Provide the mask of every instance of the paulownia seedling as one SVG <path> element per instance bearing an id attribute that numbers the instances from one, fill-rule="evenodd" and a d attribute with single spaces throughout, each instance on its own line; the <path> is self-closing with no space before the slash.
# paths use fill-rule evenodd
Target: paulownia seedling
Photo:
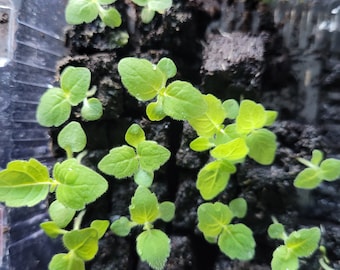
<path id="1" fill-rule="evenodd" d="M 143 7 L 142 10 L 141 16 L 142 22 L 147 24 L 151 22 L 155 15 L 155 12 L 162 14 L 168 9 L 172 6 L 172 0 L 133 0 L 131 1 L 138 5 Z"/>
<path id="2" fill-rule="evenodd" d="M 58 127 L 68 120 L 71 114 L 72 106 L 76 106 L 83 102 L 81 110 L 81 114 L 84 119 L 90 121 L 99 119 L 102 115 L 102 106 L 99 100 L 95 98 L 88 99 L 88 93 L 93 94 L 89 90 L 91 79 L 91 73 L 87 68 L 81 67 L 75 67 L 69 66 L 61 73 L 60 82 L 60 87 L 54 87 L 47 90 L 41 97 L 37 110 L 36 117 L 40 125 L 47 127 L 57 126 Z"/>
<path id="3" fill-rule="evenodd" d="M 121 217 L 112 223 L 110 229 L 116 234 L 120 236 L 127 236 L 132 228 L 136 226 L 143 226 L 143 232 L 139 234 L 136 240 L 136 246 L 137 252 L 142 261 L 146 261 L 150 265 L 152 269 L 159 270 L 163 269 L 170 254 L 170 239 L 164 232 L 158 229 L 154 229 L 153 223 L 158 219 L 168 222 L 173 219 L 175 211 L 175 207 L 173 203 L 167 201 L 159 203 L 155 194 L 145 187 L 139 186 L 136 190 L 134 195 L 131 200 L 131 204 L 129 208 L 130 216 L 131 221 L 126 217 Z"/>

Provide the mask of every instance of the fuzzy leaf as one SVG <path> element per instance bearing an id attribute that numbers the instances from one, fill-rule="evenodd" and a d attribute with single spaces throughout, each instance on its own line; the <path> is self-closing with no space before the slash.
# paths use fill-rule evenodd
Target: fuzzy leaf
<path id="1" fill-rule="evenodd" d="M 234 99 L 227 99 L 229 100 L 225 100 L 222 105 L 226 113 L 226 117 L 230 119 L 235 119 L 237 116 L 239 112 L 239 103 Z"/>
<path id="2" fill-rule="evenodd" d="M 170 254 L 170 240 L 166 234 L 159 230 L 154 229 L 148 230 L 143 232 L 138 236 L 136 241 L 137 243 L 136 247 L 138 255 L 139 255 L 142 261 L 146 261 L 153 269 L 157 270 L 161 270 L 164 268 L 166 261 Z"/>
<path id="3" fill-rule="evenodd" d="M 139 143 L 140 143 L 146 140 L 145 134 L 142 128 L 137 124 L 132 124 L 128 129 L 126 132 L 125 137 L 126 142 L 130 145 L 134 147 L 137 147 Z"/>
<path id="4" fill-rule="evenodd" d="M 148 117 L 151 121 L 159 121 L 165 118 L 166 116 L 166 115 L 163 110 L 162 104 L 159 100 L 156 102 L 152 102 L 148 104 L 146 109 L 146 113 Z"/>
<path id="5" fill-rule="evenodd" d="M 98 9 L 96 3 L 90 0 L 69 0 L 65 10 L 65 14 L 66 22 L 69 24 L 75 24 L 75 25 L 83 23 L 83 22 L 88 23 L 94 20 L 98 15 Z"/>
<path id="6" fill-rule="evenodd" d="M 161 70 L 166 77 L 167 79 L 171 78 L 175 76 L 177 72 L 177 68 L 175 64 L 171 59 L 165 57 L 161 59 L 160 60 L 157 64 L 157 68 Z"/>
<path id="7" fill-rule="evenodd" d="M 337 180 L 340 176 L 340 160 L 334 159 L 335 158 L 330 158 L 321 162 L 320 166 L 322 178 L 328 181 L 332 181 Z"/>
<path id="8" fill-rule="evenodd" d="M 210 152 L 211 156 L 212 156 L 217 159 L 223 159 L 227 160 L 231 162 L 236 162 L 245 158 L 248 153 L 248 148 L 246 143 L 244 139 L 242 138 L 236 138 L 224 144 L 221 144 L 217 146 L 212 150 Z"/>
<path id="9" fill-rule="evenodd" d="M 137 171 L 138 167 L 138 160 L 136 156 L 135 150 L 131 147 L 125 145 L 123 146 L 114 148 L 110 150 L 109 154 L 103 157 L 103 159 L 99 162 L 98 167 L 101 171 L 109 175 L 112 175 L 119 179 L 131 176 Z"/>
<path id="10" fill-rule="evenodd" d="M 210 141 L 208 138 L 204 137 L 199 137 L 195 139 L 189 145 L 191 149 L 197 152 L 200 152 L 205 151 L 215 146 L 215 144 L 211 142 Z"/>
<path id="11" fill-rule="evenodd" d="M 280 223 L 274 223 L 270 225 L 267 231 L 268 231 L 268 233 L 269 237 L 273 239 L 277 239 L 284 240 L 284 236 L 285 232 L 284 226 Z"/>
<path id="12" fill-rule="evenodd" d="M 61 253 L 53 256 L 53 257 L 49 264 L 48 269 L 51 270 L 85 270 L 85 265 L 83 260 L 78 257 L 73 253 L 63 254 L 65 253 Z"/>
<path id="13" fill-rule="evenodd" d="M 85 147 L 86 146 L 87 138 L 85 133 L 81 126 L 78 122 L 72 121 L 63 128 L 58 135 L 57 139 L 58 141 L 58 145 L 65 150 L 69 150 L 74 153 L 81 152 Z"/>
<path id="14" fill-rule="evenodd" d="M 97 237 L 98 239 L 102 238 L 105 234 L 110 224 L 111 223 L 107 220 L 95 220 L 91 222 L 90 227 L 96 230 L 97 232 Z"/>
<path id="15" fill-rule="evenodd" d="M 13 207 L 32 206 L 37 204 L 46 198 L 49 192 L 50 185 L 54 182 L 50 179 L 47 167 L 34 159 L 30 159 L 29 161 L 16 160 L 8 163 L 6 168 L 0 172 L 0 201 L 5 203 L 9 207 Z"/>
<path id="16" fill-rule="evenodd" d="M 243 134 L 247 134 L 256 129 L 262 128 L 266 123 L 267 119 L 267 115 L 265 110 L 263 106 L 260 104 L 255 103 L 254 101 L 248 100 L 243 100 L 240 105 L 239 113 L 237 117 L 236 118 L 236 128 L 238 133 Z"/>
<path id="17" fill-rule="evenodd" d="M 61 229 L 56 223 L 52 221 L 47 221 L 49 222 L 44 222 L 40 224 L 41 229 L 43 229 L 46 235 L 47 235 L 51 238 L 55 238 L 59 236 L 63 231 Z"/>
<path id="18" fill-rule="evenodd" d="M 175 207 L 174 203 L 167 201 L 166 201 L 159 204 L 160 218 L 161 219 L 166 222 L 167 222 L 171 221 L 174 217 L 175 213 Z"/>
<path id="19" fill-rule="evenodd" d="M 128 235 L 130 233 L 131 229 L 133 226 L 128 218 L 124 217 L 120 217 L 119 219 L 114 221 L 111 225 L 110 228 L 112 231 L 114 233 L 119 236 L 124 237 Z"/>
<path id="20" fill-rule="evenodd" d="M 271 263 L 272 270 L 296 270 L 299 268 L 299 264 L 298 257 L 291 252 L 286 246 L 282 245 L 281 245 L 274 251 L 273 256 Z"/>
<path id="21" fill-rule="evenodd" d="M 121 25 L 122 21 L 121 15 L 120 14 L 116 8 L 110 7 L 112 8 L 106 9 L 104 9 L 100 10 L 99 15 L 101 19 L 104 23 L 105 25 L 110 27 L 113 28 L 118 27 Z"/>
<path id="22" fill-rule="evenodd" d="M 94 121 L 100 119 L 103 114 L 103 110 L 102 103 L 96 98 L 92 98 L 88 99 L 84 99 L 83 104 L 81 110 L 81 116 L 82 116 L 84 120 L 90 121 Z"/>
<path id="23" fill-rule="evenodd" d="M 294 181 L 294 186 L 298 188 L 311 189 L 315 188 L 316 187 L 320 184 L 322 180 L 320 176 L 320 170 L 318 169 L 310 168 L 306 168 L 298 174 Z"/>
<path id="24" fill-rule="evenodd" d="M 240 218 L 246 217 L 245 216 L 247 212 L 247 203 L 245 199 L 241 198 L 236 198 L 229 203 L 229 207 L 235 217 Z"/>
<path id="25" fill-rule="evenodd" d="M 318 247 L 319 242 L 321 236 L 320 229 L 316 227 L 308 229 L 301 229 L 297 231 L 292 232 L 289 236 L 285 242 L 286 247 L 290 249 L 297 257 L 308 257 L 314 252 L 315 252 Z"/>
<path id="26" fill-rule="evenodd" d="M 52 220 L 61 228 L 65 228 L 71 221 L 75 215 L 76 211 L 73 209 L 66 207 L 58 201 L 57 200 L 53 202 L 52 202 L 50 206 L 49 207 L 48 212 Z"/>
<path id="27" fill-rule="evenodd" d="M 153 171 L 157 170 L 168 160 L 170 156 L 170 152 L 169 150 L 153 141 L 144 141 L 140 143 L 139 143 L 137 147 L 137 153 L 139 157 L 139 160 L 140 166 L 143 170 L 148 171 Z"/>
<path id="28" fill-rule="evenodd" d="M 136 173 L 134 175 L 134 180 L 137 185 L 145 187 L 150 187 L 152 183 L 154 178 L 154 174 L 153 172 L 149 172 L 142 169 L 138 169 Z"/>

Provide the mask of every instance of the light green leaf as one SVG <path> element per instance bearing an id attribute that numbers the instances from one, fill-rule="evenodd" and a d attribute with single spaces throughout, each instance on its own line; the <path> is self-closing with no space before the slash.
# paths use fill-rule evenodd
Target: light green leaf
<path id="1" fill-rule="evenodd" d="M 140 257 L 142 261 L 146 261 L 153 269 L 157 270 L 161 270 L 163 269 L 168 258 L 170 254 L 170 240 L 166 234 L 160 230 L 152 229 L 153 230 L 148 230 L 141 233 L 137 238 L 136 242 L 137 242 L 136 246 L 137 252 Z"/>
<path id="2" fill-rule="evenodd" d="M 199 91 L 188 82 L 180 81 L 175 81 L 167 86 L 163 94 L 163 109 L 165 113 L 174 119 L 179 120 L 185 120 L 190 119 L 195 117 L 199 117 L 205 113 L 207 109 L 207 105 L 203 96 Z"/>
<path id="3" fill-rule="evenodd" d="M 248 155 L 257 162 L 263 165 L 270 165 L 274 160 L 277 147 L 276 139 L 276 135 L 272 132 L 266 129 L 259 129 L 252 132 L 246 137 L 246 142 L 249 148 L 249 152 Z"/>
<path id="4" fill-rule="evenodd" d="M 217 159 L 225 159 L 231 162 L 236 162 L 241 160 L 245 158 L 248 153 L 248 148 L 246 142 L 243 138 L 236 138 L 224 144 L 220 144 L 210 151 L 211 156 L 212 156 Z"/>
<path id="5" fill-rule="evenodd" d="M 43 229 L 46 235 L 47 235 L 51 238 L 55 238 L 57 237 L 64 232 L 56 223 L 52 221 L 47 221 L 49 222 L 44 222 L 40 224 L 41 229 Z"/>
<path id="6" fill-rule="evenodd" d="M 201 204 L 198 208 L 198 227 L 201 232 L 207 237 L 217 237 L 222 231 L 225 226 L 229 224 L 233 217 L 233 214 L 227 205 L 225 205 L 219 202 L 214 203 L 205 203 Z"/>
<path id="7" fill-rule="evenodd" d="M 94 121 L 100 119 L 103 114 L 103 110 L 102 103 L 96 98 L 91 98 L 89 99 L 85 99 L 83 100 L 83 104 L 81 110 L 81 116 L 82 116 L 84 120 L 90 121 Z"/>
<path id="8" fill-rule="evenodd" d="M 200 152 L 205 151 L 215 146 L 215 144 L 211 142 L 210 142 L 209 138 L 203 137 L 199 137 L 195 139 L 189 145 L 191 149 L 197 152 Z"/>
<path id="9" fill-rule="evenodd" d="M 69 102 L 72 106 L 76 106 L 86 98 L 86 94 L 90 86 L 91 78 L 91 74 L 88 68 L 80 67 L 75 67 L 69 66 L 65 68 L 61 75 L 60 81 L 60 85 L 66 96 Z"/>
<path id="10" fill-rule="evenodd" d="M 144 170 L 140 168 L 140 169 L 136 170 L 138 171 L 134 174 L 134 180 L 137 185 L 145 187 L 150 187 L 152 183 L 154 178 L 154 174 L 153 172 L 149 172 Z"/>
<path id="11" fill-rule="evenodd" d="M 318 247 L 319 242 L 321 236 L 320 229 L 316 227 L 312 227 L 314 228 L 305 229 L 301 229 L 297 231 L 295 231 L 290 234 L 285 242 L 286 247 L 290 249 L 297 257 L 308 257 L 314 253 Z"/>
<path id="12" fill-rule="evenodd" d="M 194 116 L 193 118 L 188 119 L 189 123 L 195 130 L 199 136 L 207 137 L 211 137 L 221 129 L 221 125 L 224 121 L 227 115 L 224 109 L 220 100 L 214 96 L 210 94 L 203 96 L 208 107 L 206 112 L 202 116 L 198 117 Z"/>
<path id="13" fill-rule="evenodd" d="M 298 174 L 294 181 L 294 186 L 298 188 L 311 189 L 315 188 L 316 187 L 321 183 L 322 179 L 320 175 L 320 171 L 319 169 L 311 168 L 306 168 Z"/>
<path id="14" fill-rule="evenodd" d="M 52 202 L 50 206 L 49 207 L 48 212 L 52 220 L 61 228 L 65 228 L 71 221 L 75 215 L 76 211 L 73 209 L 66 207 L 58 201 L 57 200 L 53 202 Z"/>
<path id="15" fill-rule="evenodd" d="M 166 201 L 159 204 L 160 218 L 161 219 L 166 222 L 167 222 L 171 221 L 174 217 L 175 213 L 175 207 L 174 203 L 167 201 Z"/>
<path id="16" fill-rule="evenodd" d="M 323 159 L 323 155 L 322 151 L 318 150 L 313 150 L 312 153 L 311 163 L 314 165 L 319 166 L 321 162 Z"/>
<path id="17" fill-rule="evenodd" d="M 177 68 L 174 62 L 169 58 L 163 57 L 165 58 L 160 59 L 160 60 L 157 64 L 157 68 L 160 69 L 167 79 L 171 78 L 175 76 L 177 72 Z"/>
<path id="18" fill-rule="evenodd" d="M 118 27 L 121 25 L 122 21 L 121 16 L 117 9 L 112 7 L 108 9 L 100 9 L 99 14 L 100 17 L 106 26 L 108 26 L 112 28 Z"/>
<path id="19" fill-rule="evenodd" d="M 322 178 L 328 181 L 332 181 L 337 180 L 340 176 L 340 160 L 332 158 L 329 158 L 321 162 L 320 166 Z"/>
<path id="20" fill-rule="evenodd" d="M 284 226 L 280 223 L 272 223 L 268 228 L 268 233 L 269 237 L 273 239 L 277 239 L 284 240 L 285 238 L 285 231 Z"/>
<path id="21" fill-rule="evenodd" d="M 148 7 L 152 10 L 156 11 L 160 13 L 164 13 L 165 10 L 170 8 L 172 5 L 172 0 L 149 0 L 148 3 Z"/>
<path id="22" fill-rule="evenodd" d="M 139 143 L 140 143 L 146 140 L 145 134 L 142 128 L 137 124 L 132 124 L 128 129 L 126 132 L 125 137 L 126 142 L 130 145 L 134 147 L 137 147 Z"/>
<path id="23" fill-rule="evenodd" d="M 254 257 L 255 249 L 256 244 L 252 232 L 248 227 L 243 224 L 236 224 L 234 225 L 227 225 L 221 234 L 218 240 L 218 245 L 221 251 L 231 258 L 231 259 L 248 260 L 252 259 Z"/>
<path id="24" fill-rule="evenodd" d="M 131 147 L 124 145 L 125 146 L 118 147 L 111 149 L 109 154 L 107 155 L 99 162 L 98 167 L 101 171 L 109 175 L 112 175 L 119 179 L 131 176 L 137 171 L 138 167 L 138 160 L 136 156 L 135 150 Z"/>
<path id="25" fill-rule="evenodd" d="M 80 152 L 80 151 L 84 150 L 85 146 L 86 146 L 87 138 L 85 133 L 81 126 L 78 122 L 72 121 L 63 128 L 58 135 L 57 139 L 58 141 L 58 145 L 66 151 L 70 151 L 74 153 Z"/>
<path id="26" fill-rule="evenodd" d="M 65 14 L 66 22 L 69 24 L 75 24 L 75 25 L 83 23 L 83 22 L 88 23 L 94 20 L 98 15 L 98 11 L 97 4 L 94 2 L 90 0 L 69 0 L 65 10 Z"/>
<path id="27" fill-rule="evenodd" d="M 226 113 L 226 117 L 230 119 L 235 119 L 237 116 L 239 112 L 239 103 L 234 99 L 228 99 L 223 102 L 222 105 Z"/>
<path id="28" fill-rule="evenodd" d="M 157 170 L 169 159 L 171 154 L 169 150 L 153 141 L 144 141 L 139 143 L 136 150 L 137 150 L 137 155 L 139 156 L 139 160 L 140 166 L 143 170 L 148 171 L 153 171 Z"/>
<path id="29" fill-rule="evenodd" d="M 197 189 L 199 190 L 202 197 L 206 200 L 210 200 L 217 196 L 221 192 L 225 189 L 228 183 L 231 171 L 230 168 L 225 165 L 223 161 L 216 160 L 216 161 L 211 162 L 204 166 L 199 172 L 196 184 Z"/>
<path id="30" fill-rule="evenodd" d="M 0 172 L 0 201 L 5 203 L 9 207 L 13 207 L 32 206 L 37 204 L 46 198 L 49 192 L 50 185 L 54 182 L 50 179 L 47 167 L 34 159 L 30 159 L 29 161 L 16 160 L 8 163 L 6 168 Z"/>
<path id="31" fill-rule="evenodd" d="M 50 88 L 43 94 L 39 102 L 37 109 L 36 116 L 37 120 L 41 126 L 50 127 L 55 126 L 57 127 L 64 123 L 70 116 L 71 112 L 71 106 L 67 100 L 67 98 L 63 90 L 59 88 Z"/>
<path id="32" fill-rule="evenodd" d="M 113 3 L 117 1 L 115 0 L 97 0 L 100 5 L 108 5 Z"/>
<path id="33" fill-rule="evenodd" d="M 265 111 L 266 115 L 266 119 L 265 126 L 269 126 L 273 124 L 275 121 L 278 115 L 278 112 L 277 111 L 267 110 Z"/>
<path id="34" fill-rule="evenodd" d="M 245 199 L 241 198 L 236 198 L 229 203 L 229 207 L 235 217 L 240 218 L 246 217 L 245 216 L 247 212 L 247 203 Z"/>
<path id="35" fill-rule="evenodd" d="M 272 270 L 296 270 L 299 268 L 299 264 L 298 257 L 291 252 L 286 246 L 282 245 L 281 245 L 274 251 L 273 256 L 271 263 Z"/>
<path id="36" fill-rule="evenodd" d="M 75 255 L 75 254 L 71 252 L 67 254 L 62 253 L 54 255 L 52 259 L 49 264 L 48 269 L 51 270 L 85 270 L 85 266 L 84 261 Z"/>
<path id="37" fill-rule="evenodd" d="M 254 101 L 248 100 L 243 100 L 240 105 L 239 113 L 237 117 L 236 118 L 236 128 L 238 133 L 243 134 L 248 134 L 252 131 L 256 129 L 262 128 L 266 123 L 267 119 L 267 115 L 265 110 L 263 106 L 260 104 L 255 103 Z"/>
<path id="38" fill-rule="evenodd" d="M 119 219 L 114 221 L 111 225 L 110 228 L 112 231 L 114 233 L 119 236 L 123 237 L 127 236 L 130 232 L 132 227 L 133 227 L 132 223 L 128 218 L 124 217 L 120 217 Z"/>
<path id="39" fill-rule="evenodd" d="M 78 163 L 77 159 L 69 159 L 61 163 L 56 163 L 54 167 L 53 172 L 54 177 L 58 183 L 58 186 L 56 192 L 56 196 L 58 201 L 68 207 L 76 210 L 80 210 L 84 208 L 86 204 L 90 203 L 94 201 L 102 195 L 108 189 L 108 184 L 106 180 L 99 174 L 87 167 Z"/>
<path id="40" fill-rule="evenodd" d="M 159 121 L 165 118 L 166 116 L 166 115 L 163 110 L 162 105 L 162 104 L 159 100 L 161 99 L 158 99 L 157 102 L 152 102 L 148 104 L 146 109 L 146 113 L 148 117 L 151 121 Z"/>
<path id="41" fill-rule="evenodd" d="M 96 229 L 90 228 L 87 228 L 79 230 L 75 230 L 65 233 L 63 237 L 63 242 L 66 248 L 71 251 L 75 253 L 78 257 L 85 261 L 92 260 L 97 253 L 98 249 L 98 234 Z"/>
<path id="42" fill-rule="evenodd" d="M 132 2 L 140 6 L 146 6 L 149 0 L 132 0 Z"/>
<path id="43" fill-rule="evenodd" d="M 145 59 L 139 59 L 131 57 L 127 57 L 122 59 L 118 64 L 118 71 L 121 77 L 123 85 L 127 88 L 128 92 L 138 100 L 145 101 L 153 99 L 158 93 L 162 87 L 164 87 L 165 82 L 163 81 L 164 77 L 163 73 L 152 64 L 152 63 Z"/>
<path id="44" fill-rule="evenodd" d="M 105 234 L 110 224 L 111 223 L 107 220 L 95 220 L 91 222 L 90 227 L 96 230 L 97 231 L 97 235 L 98 239 L 102 238 Z"/>
<path id="45" fill-rule="evenodd" d="M 131 204 L 129 208 L 131 219 L 134 222 L 138 224 L 143 225 L 148 222 L 151 223 L 155 221 L 159 216 L 159 210 L 158 201 L 156 195 L 147 188 L 139 186 L 131 200 Z"/>
<path id="46" fill-rule="evenodd" d="M 142 8 L 141 15 L 141 19 L 143 23 L 147 24 L 151 22 L 155 15 L 155 11 L 150 9 L 148 6 L 146 6 Z"/>

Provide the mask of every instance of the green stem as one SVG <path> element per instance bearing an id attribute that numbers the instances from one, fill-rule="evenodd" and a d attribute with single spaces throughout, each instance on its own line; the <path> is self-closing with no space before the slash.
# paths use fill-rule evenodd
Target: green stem
<path id="1" fill-rule="evenodd" d="M 304 165 L 310 168 L 314 168 L 315 169 L 319 168 L 319 167 L 310 162 L 310 161 L 303 158 L 298 157 L 297 160 Z"/>
<path id="2" fill-rule="evenodd" d="M 74 223 L 73 230 L 79 230 L 81 225 L 81 223 L 86 211 L 84 209 L 83 212 L 82 210 L 74 220 Z"/>
<path id="3" fill-rule="evenodd" d="M 70 147 L 68 147 L 65 149 L 66 153 L 67 159 L 72 159 L 73 157 L 73 153 Z"/>

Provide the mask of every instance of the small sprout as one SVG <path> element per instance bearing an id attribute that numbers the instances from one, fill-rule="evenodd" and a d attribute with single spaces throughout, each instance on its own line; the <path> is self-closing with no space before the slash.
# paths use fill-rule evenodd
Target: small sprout
<path id="1" fill-rule="evenodd" d="M 155 15 L 155 12 L 162 14 L 168 9 L 172 6 L 172 0 L 132 0 L 134 3 L 138 5 L 143 7 L 141 15 L 142 22 L 147 24 L 151 22 Z"/>
<path id="2" fill-rule="evenodd" d="M 303 158 L 298 158 L 298 161 L 303 164 L 307 167 L 297 175 L 294 181 L 294 186 L 298 188 L 311 189 L 316 187 L 323 181 L 334 181 L 340 178 L 340 160 L 332 158 L 323 159 L 323 153 L 319 150 L 313 150 L 311 160 L 309 161 Z"/>
<path id="3" fill-rule="evenodd" d="M 66 207 L 58 201 L 56 199 L 49 207 L 48 212 L 52 221 L 60 228 L 64 228 L 71 222 L 75 215 L 76 211 L 73 209 Z"/>

